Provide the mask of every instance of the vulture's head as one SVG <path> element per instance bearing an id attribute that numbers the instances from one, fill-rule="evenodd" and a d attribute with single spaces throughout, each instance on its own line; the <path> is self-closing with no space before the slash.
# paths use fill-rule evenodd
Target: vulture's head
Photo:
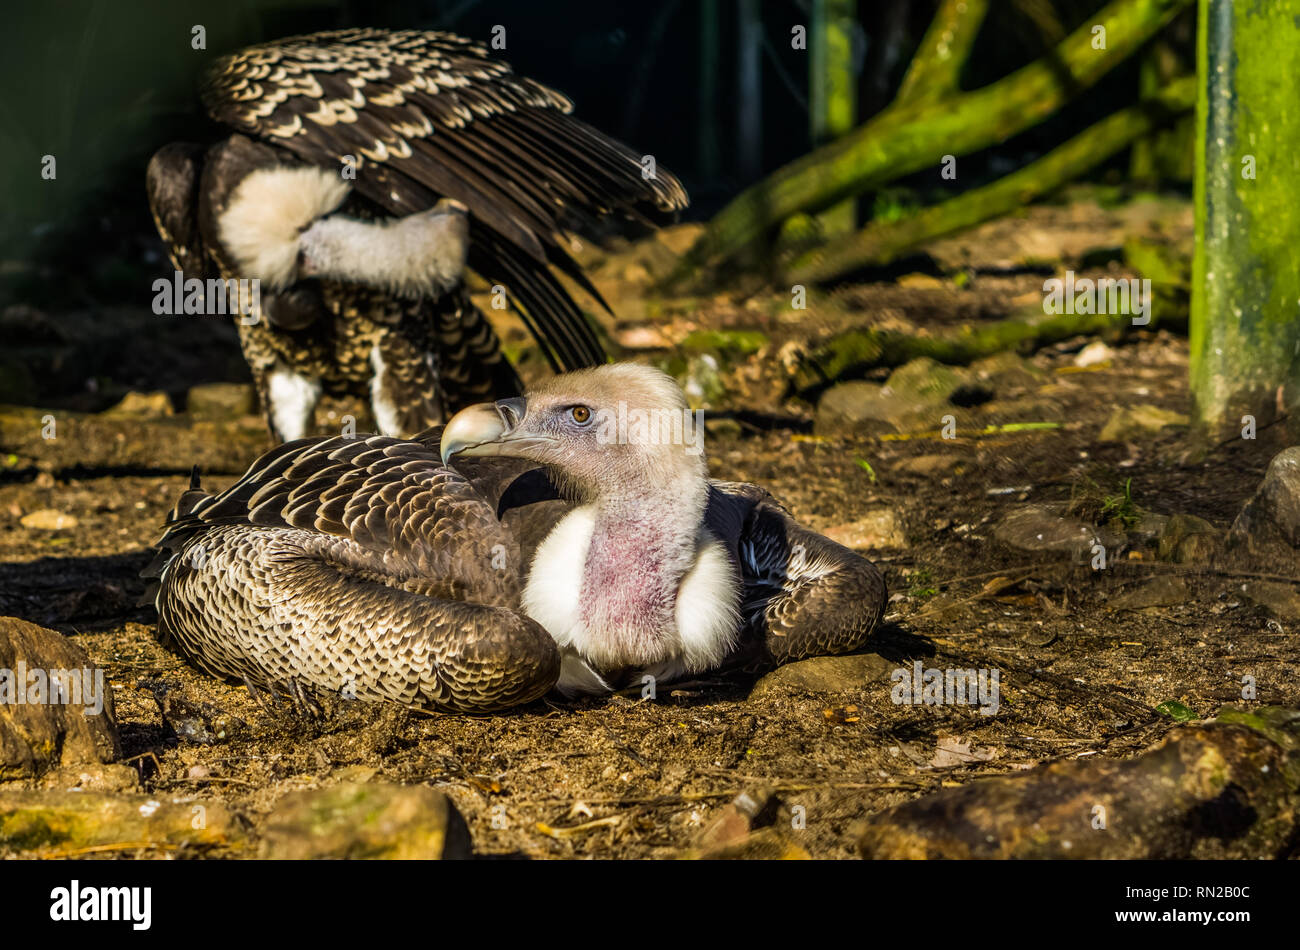
<path id="1" fill-rule="evenodd" d="M 546 467 L 560 484 L 581 501 L 665 490 L 683 492 L 689 498 L 706 489 L 707 468 L 703 450 L 703 428 L 699 413 L 692 413 L 679 386 L 669 376 L 648 366 L 626 363 L 606 365 L 557 376 L 530 390 L 527 396 L 471 406 L 454 415 L 445 427 L 440 446 L 444 463 L 454 456 L 510 456 L 534 461 Z"/>

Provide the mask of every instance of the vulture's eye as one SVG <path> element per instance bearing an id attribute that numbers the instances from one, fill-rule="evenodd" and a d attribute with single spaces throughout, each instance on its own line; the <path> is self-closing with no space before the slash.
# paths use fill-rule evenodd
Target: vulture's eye
<path id="1" fill-rule="evenodd" d="M 580 425 L 586 424 L 591 419 L 591 413 L 589 408 L 585 406 L 579 405 L 571 407 L 570 414 L 573 420 Z"/>

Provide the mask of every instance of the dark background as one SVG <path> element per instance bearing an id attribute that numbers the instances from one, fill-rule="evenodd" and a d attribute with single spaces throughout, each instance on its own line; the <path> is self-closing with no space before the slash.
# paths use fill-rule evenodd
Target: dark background
<path id="1" fill-rule="evenodd" d="M 574 99 L 578 116 L 650 154 L 682 178 L 694 201 L 688 217 L 706 218 L 751 181 L 809 150 L 807 52 L 790 49 L 790 27 L 810 20 L 810 0 L 768 0 L 760 5 L 763 24 L 761 142 L 743 142 L 736 131 L 739 0 L 668 0 L 658 3 L 613 3 L 602 0 L 557 0 L 543 3 L 508 0 L 388 0 L 334 3 L 251 0 L 221 5 L 193 0 L 27 3 L 7 9 L 0 47 L 0 124 L 6 140 L 0 158 L 6 189 L 0 221 L 0 305 L 17 301 L 48 307 L 117 303 L 147 306 L 150 278 L 170 271 L 153 232 L 143 192 L 143 169 L 152 151 L 171 140 L 211 140 L 218 132 L 198 110 L 197 77 L 217 56 L 245 45 L 297 33 L 361 25 L 450 30 L 485 41 L 498 23 L 508 31 L 504 58 L 519 72 L 556 87 Z M 1089 0 L 1008 0 L 993 5 L 964 78 L 965 87 L 980 86 L 1032 60 L 1101 6 Z M 933 13 L 934 3 L 860 0 L 859 117 L 866 118 L 888 103 Z M 1014 168 L 1132 99 L 1137 82 L 1135 57 L 1051 121 L 990 152 L 963 159 L 961 188 L 972 187 Z M 922 201 L 938 195 L 937 175 L 921 174 L 907 180 Z M 705 56 L 715 57 L 716 97 L 704 98 L 699 83 Z M 705 50 L 702 22 L 710 6 L 716 11 L 717 45 Z M 58 160 L 57 180 L 40 179 L 41 157 L 50 153 Z M 207 50 L 191 49 L 191 26 L 206 26 Z M 871 215 L 871 196 L 865 196 L 861 214 Z"/>

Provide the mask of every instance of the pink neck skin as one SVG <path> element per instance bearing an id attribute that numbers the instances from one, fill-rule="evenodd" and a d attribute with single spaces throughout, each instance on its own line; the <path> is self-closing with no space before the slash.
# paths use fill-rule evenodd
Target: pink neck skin
<path id="1" fill-rule="evenodd" d="M 706 480 L 696 477 L 649 489 L 629 489 L 598 499 L 595 525 L 585 564 L 579 602 L 579 617 L 592 636 L 590 654 L 593 660 L 606 667 L 647 664 L 663 660 L 676 636 L 676 605 L 681 579 L 694 563 L 708 489 Z"/>

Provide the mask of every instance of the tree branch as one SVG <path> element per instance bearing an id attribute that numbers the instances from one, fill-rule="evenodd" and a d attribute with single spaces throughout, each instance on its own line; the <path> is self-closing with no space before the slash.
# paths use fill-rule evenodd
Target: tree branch
<path id="1" fill-rule="evenodd" d="M 943 0 L 915 55 L 901 84 L 895 104 L 919 102 L 958 90 L 959 75 L 988 10 L 988 0 Z"/>
<path id="2" fill-rule="evenodd" d="M 853 132 L 785 166 L 732 201 L 713 220 L 668 279 L 668 284 L 693 280 L 702 268 L 721 265 L 752 245 L 783 220 L 798 212 L 814 213 L 885 182 L 937 164 L 945 154 L 965 155 L 1005 140 L 1042 121 L 1130 55 L 1187 5 L 1191 0 L 1116 0 L 1062 41 L 1052 53 L 983 88 L 935 101 L 892 106 Z M 1104 27 L 1108 46 L 1100 51 L 1092 47 L 1094 25 Z"/>
<path id="3" fill-rule="evenodd" d="M 1018 208 L 1085 173 L 1176 115 L 1190 111 L 1196 103 L 1196 79 L 1190 76 L 1176 82 L 1151 99 L 1112 114 L 1033 163 L 982 188 L 975 189 L 895 222 L 873 222 L 850 238 L 813 251 L 796 261 L 787 274 L 791 283 L 813 283 L 828 280 L 861 267 L 882 266 L 926 242 L 960 231 Z"/>

